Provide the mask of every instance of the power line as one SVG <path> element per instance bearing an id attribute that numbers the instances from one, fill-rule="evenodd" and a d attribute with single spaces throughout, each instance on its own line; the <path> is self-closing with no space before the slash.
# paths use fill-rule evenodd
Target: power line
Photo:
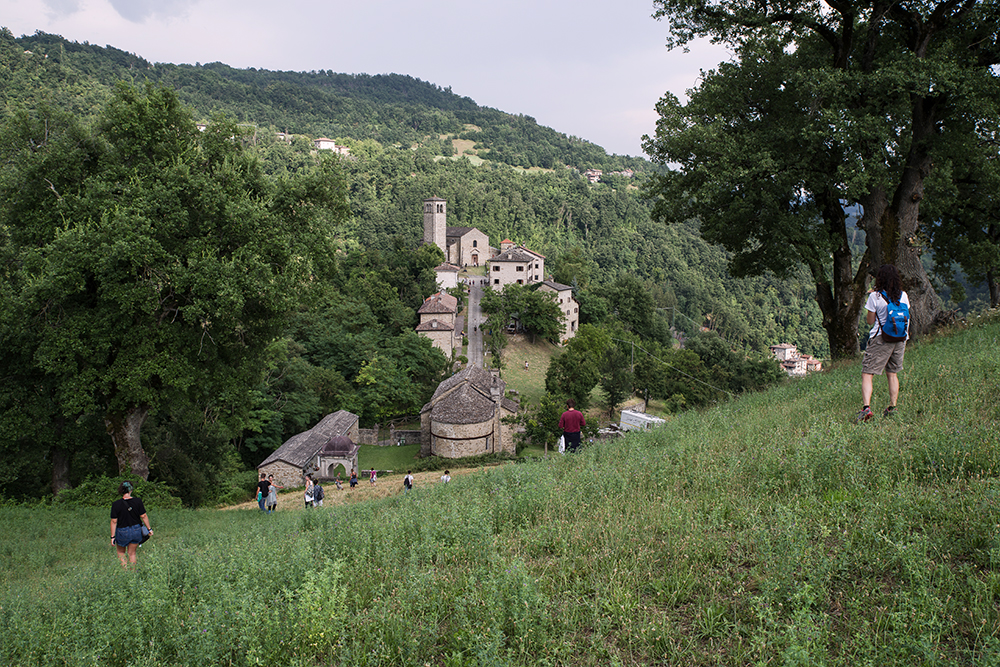
<path id="1" fill-rule="evenodd" d="M 732 392 L 712 385 L 688 374 L 669 363 L 652 354 L 647 350 L 631 341 L 612 337 L 612 340 L 623 342 L 627 342 L 632 345 L 633 371 L 634 373 L 634 350 L 636 346 L 649 357 L 672 369 L 678 373 L 694 381 L 702 384 L 720 392 L 727 394 L 731 398 L 736 397 Z"/>

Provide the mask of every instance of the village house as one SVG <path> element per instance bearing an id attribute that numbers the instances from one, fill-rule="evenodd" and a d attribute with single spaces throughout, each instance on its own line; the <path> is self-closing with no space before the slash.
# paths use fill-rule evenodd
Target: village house
<path id="1" fill-rule="evenodd" d="M 539 282 L 543 279 L 545 257 L 522 246 L 516 246 L 509 240 L 504 240 L 501 244 L 501 253 L 489 260 L 488 267 L 489 284 L 496 289 L 500 289 L 509 284 L 527 285 Z"/>
<path id="2" fill-rule="evenodd" d="M 426 337 L 450 359 L 456 346 L 461 344 L 461 332 L 456 330 L 457 298 L 444 292 L 438 292 L 427 298 L 418 310 L 418 314 L 420 321 L 416 329 L 417 333 Z"/>
<path id="3" fill-rule="evenodd" d="M 822 370 L 822 361 L 809 355 L 799 353 L 796 346 L 788 343 L 783 343 L 769 346 L 769 348 L 772 352 L 782 368 L 789 376 L 803 376 L 810 372 L 814 372 Z"/>
<path id="4" fill-rule="evenodd" d="M 338 465 L 343 465 L 345 470 L 358 469 L 358 443 L 360 434 L 358 416 L 343 409 L 326 416 L 312 428 L 289 438 L 258 466 L 258 471 L 269 475 L 273 473 L 277 486 L 296 487 L 304 485 L 305 474 L 313 474 L 317 479 L 330 477 Z"/>
<path id="5" fill-rule="evenodd" d="M 594 184 L 600 181 L 601 176 L 603 175 L 603 171 L 599 169 L 595 169 L 587 169 L 584 173 L 584 175 L 590 184 Z"/>
<path id="6" fill-rule="evenodd" d="M 574 337 L 579 325 L 579 305 L 572 293 L 572 287 L 550 280 L 543 280 L 538 290 L 553 294 L 557 304 L 562 312 L 564 317 L 562 324 L 563 330 L 559 338 L 561 344 L 565 344 Z"/>
<path id="7" fill-rule="evenodd" d="M 454 288 L 458 286 L 458 274 L 461 268 L 455 265 L 446 262 L 434 267 L 438 288 L 443 291 Z"/>
<path id="8" fill-rule="evenodd" d="M 502 422 L 503 418 L 517 413 L 518 404 L 505 396 L 505 382 L 485 368 L 470 366 L 441 382 L 430 400 L 421 410 L 421 456 L 438 456 L 444 458 L 458 458 L 503 452 L 514 454 L 515 450 L 512 427 Z"/>
<path id="9" fill-rule="evenodd" d="M 325 137 L 321 137 L 314 140 L 313 143 L 317 150 L 329 150 L 341 155 L 350 155 L 350 150 L 345 146 L 338 146 L 334 140 Z"/>

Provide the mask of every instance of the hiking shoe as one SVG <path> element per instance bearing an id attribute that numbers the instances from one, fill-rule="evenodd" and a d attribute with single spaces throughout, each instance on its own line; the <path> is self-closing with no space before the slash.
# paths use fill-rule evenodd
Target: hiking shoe
<path id="1" fill-rule="evenodd" d="M 871 407 L 863 407 L 858 413 L 855 420 L 856 423 L 860 423 L 869 421 L 874 416 L 870 408 Z"/>
<path id="2" fill-rule="evenodd" d="M 896 412 L 896 406 L 888 406 L 883 412 L 882 417 L 886 418 L 894 416 Z"/>

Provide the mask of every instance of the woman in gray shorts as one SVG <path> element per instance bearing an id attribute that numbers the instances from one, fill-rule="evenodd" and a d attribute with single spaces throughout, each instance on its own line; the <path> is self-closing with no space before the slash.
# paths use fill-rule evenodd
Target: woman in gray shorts
<path id="1" fill-rule="evenodd" d="M 899 391 L 899 383 L 898 374 L 902 367 L 908 333 L 908 320 L 904 341 L 887 341 L 883 335 L 882 328 L 888 317 L 889 302 L 909 305 L 908 295 L 902 290 L 899 273 L 894 265 L 884 264 L 879 269 L 875 278 L 874 289 L 869 293 L 866 305 L 866 322 L 872 326 L 863 360 L 862 373 L 862 383 L 863 405 L 855 420 L 862 423 L 874 417 L 870 405 L 873 388 L 873 377 L 885 372 L 889 391 L 889 404 L 882 413 L 884 417 L 891 416 L 895 412 Z"/>

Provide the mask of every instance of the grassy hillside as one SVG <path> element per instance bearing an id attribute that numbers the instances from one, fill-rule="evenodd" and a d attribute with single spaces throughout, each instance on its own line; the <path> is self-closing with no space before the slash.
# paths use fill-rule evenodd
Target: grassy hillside
<path id="1" fill-rule="evenodd" d="M 255 511 L 149 511 L 157 536 L 143 549 L 135 572 L 121 572 L 107 542 L 106 510 L 3 509 L 0 663 L 24 665 L 84 664 L 133 665 L 223 664 L 344 665 L 950 665 L 995 664 L 1000 652 L 1000 414 L 995 400 L 1000 391 L 999 320 L 908 349 L 898 418 L 854 425 L 860 387 L 859 364 L 852 363 L 705 411 L 681 414 L 657 431 L 590 447 L 579 455 L 465 474 L 448 485 L 420 485 L 405 498 L 397 492 L 380 500 L 262 516 Z M 884 381 L 876 385 L 875 409 L 885 404 Z"/>

